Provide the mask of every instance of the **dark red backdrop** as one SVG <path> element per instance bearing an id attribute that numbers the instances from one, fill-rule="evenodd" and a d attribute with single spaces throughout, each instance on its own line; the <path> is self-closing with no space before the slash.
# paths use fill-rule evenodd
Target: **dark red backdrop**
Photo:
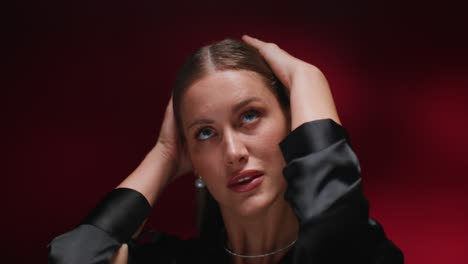
<path id="1" fill-rule="evenodd" d="M 239 38 L 244 32 L 268 41 L 273 41 L 294 55 L 319 66 L 329 78 L 341 118 L 350 135 L 361 164 L 366 193 L 371 203 L 371 214 L 383 224 L 389 237 L 403 250 L 408 263 L 467 263 L 468 233 L 467 173 L 468 153 L 468 130 L 466 100 L 468 96 L 468 44 L 463 9 L 445 1 L 436 6 L 426 2 L 398 4 L 394 2 L 375 4 L 357 1 L 344 5 L 331 0 L 306 4 L 239 3 L 235 4 L 174 4 L 170 7 L 148 1 L 138 3 L 65 1 L 17 3 L 10 25 L 12 35 L 5 37 L 12 45 L 7 51 L 7 79 L 12 83 L 1 87 L 6 92 L 4 128 L 6 181 L 3 214 L 4 227 L 2 247 L 7 260 L 15 259 L 17 263 L 46 262 L 46 245 L 53 237 L 73 227 L 99 199 L 134 169 L 154 143 L 176 71 L 185 57 L 195 48 L 226 37 Z M 183 236 L 194 235 L 192 178 L 186 177 L 169 188 L 158 204 L 148 226 Z"/>

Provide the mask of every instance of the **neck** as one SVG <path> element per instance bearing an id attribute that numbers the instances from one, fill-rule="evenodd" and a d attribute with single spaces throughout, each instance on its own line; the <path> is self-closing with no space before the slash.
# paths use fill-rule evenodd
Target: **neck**
<path id="1" fill-rule="evenodd" d="M 228 239 L 226 246 L 232 251 L 239 254 L 248 255 L 259 255 L 275 251 L 288 245 L 297 238 L 299 225 L 297 218 L 289 204 L 280 196 L 272 205 L 252 215 L 246 216 L 241 216 L 230 210 L 225 210 L 221 209 Z M 289 250 L 285 250 L 276 254 L 265 257 L 248 259 L 236 257 L 233 257 L 235 263 L 277 263 Z"/>

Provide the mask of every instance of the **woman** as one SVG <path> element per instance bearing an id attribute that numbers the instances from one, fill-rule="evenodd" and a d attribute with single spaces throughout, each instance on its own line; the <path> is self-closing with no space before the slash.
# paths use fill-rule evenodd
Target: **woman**
<path id="1" fill-rule="evenodd" d="M 327 81 L 317 68 L 290 55 L 275 45 L 244 35 L 242 41 L 225 40 L 200 49 L 190 56 L 179 72 L 171 100 L 168 105 L 157 143 L 136 170 L 129 176 L 94 209 L 77 228 L 54 239 L 49 246 L 49 263 L 107 263 L 111 258 L 113 263 L 344 263 L 403 263 L 403 255 L 386 237 L 380 226 L 368 217 L 368 204 L 361 191 L 359 163 L 350 146 L 347 134 L 340 122 Z M 149 243 L 139 245 L 133 240 L 159 195 L 170 181 L 190 171 L 197 175 L 197 187 L 206 188 L 208 192 L 200 236 L 195 239 L 184 241 L 157 232 Z"/>

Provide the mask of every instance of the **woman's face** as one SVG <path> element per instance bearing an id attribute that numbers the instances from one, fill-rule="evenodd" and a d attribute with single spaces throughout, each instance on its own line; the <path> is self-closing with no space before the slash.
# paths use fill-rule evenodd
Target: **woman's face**
<path id="1" fill-rule="evenodd" d="M 187 144 L 187 148 L 195 173 L 202 177 L 209 191 L 218 202 L 223 210 L 230 210 L 242 215 L 250 215 L 283 199 L 286 183 L 282 175 L 282 170 L 285 163 L 278 144 L 289 132 L 289 122 L 276 97 L 264 83 L 256 72 L 241 70 L 229 70 L 212 73 L 195 82 L 185 92 L 181 102 L 181 119 Z"/>

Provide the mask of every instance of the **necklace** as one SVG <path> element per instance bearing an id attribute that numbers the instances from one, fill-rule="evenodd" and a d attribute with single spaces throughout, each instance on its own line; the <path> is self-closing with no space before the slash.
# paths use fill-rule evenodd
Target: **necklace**
<path id="1" fill-rule="evenodd" d="M 244 255 L 235 253 L 230 250 L 225 246 L 224 247 L 225 250 L 231 255 L 243 258 L 255 258 L 264 257 L 276 254 L 285 250 L 289 248 L 295 244 L 297 240 L 296 238 L 295 240 L 291 242 L 291 243 L 284 247 L 279 249 L 272 252 L 267 253 L 263 254 L 255 255 Z"/>

